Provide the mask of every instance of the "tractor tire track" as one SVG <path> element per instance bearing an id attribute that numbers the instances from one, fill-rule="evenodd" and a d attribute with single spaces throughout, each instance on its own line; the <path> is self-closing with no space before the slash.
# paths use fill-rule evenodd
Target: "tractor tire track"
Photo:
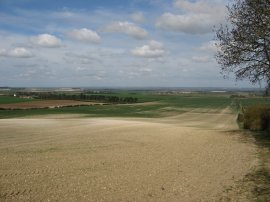
<path id="1" fill-rule="evenodd" d="M 1 173 L 0 175 L 0 179 L 3 178 L 11 177 L 24 176 L 40 175 L 47 174 L 54 175 L 58 175 L 63 173 L 63 171 L 59 169 L 43 169 L 39 170 L 36 170 L 28 172 L 17 172 L 5 173 Z"/>

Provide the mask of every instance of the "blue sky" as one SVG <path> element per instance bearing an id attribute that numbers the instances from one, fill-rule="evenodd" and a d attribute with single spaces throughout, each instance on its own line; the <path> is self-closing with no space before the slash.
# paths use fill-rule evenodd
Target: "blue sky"
<path id="1" fill-rule="evenodd" d="M 89 1 L 75 0 L 0 0 L 0 86 L 25 86 L 48 87 L 53 86 L 132 87 L 251 87 L 247 81 L 235 82 L 232 74 L 230 79 L 224 80 L 220 72 L 220 68 L 214 59 L 214 55 L 217 49 L 215 45 L 213 27 L 225 22 L 227 1 L 223 0 L 109 0 L 93 0 Z"/>

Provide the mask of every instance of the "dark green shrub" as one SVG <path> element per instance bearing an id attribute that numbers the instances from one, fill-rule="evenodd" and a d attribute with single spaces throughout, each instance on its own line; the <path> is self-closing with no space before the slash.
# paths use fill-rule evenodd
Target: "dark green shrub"
<path id="1" fill-rule="evenodd" d="M 244 114 L 243 113 L 239 113 L 237 119 L 237 121 L 241 123 L 244 122 Z"/>
<path id="2" fill-rule="evenodd" d="M 270 131 L 270 108 L 266 109 L 262 114 L 262 118 L 261 116 L 262 122 L 262 130 L 266 131 Z"/>
<path id="3" fill-rule="evenodd" d="M 266 106 L 262 105 L 256 105 L 254 106 L 250 106 L 245 108 L 243 112 L 244 116 L 244 120 L 243 125 L 245 129 L 249 129 L 255 131 L 265 131 L 270 129 L 270 108 Z"/>

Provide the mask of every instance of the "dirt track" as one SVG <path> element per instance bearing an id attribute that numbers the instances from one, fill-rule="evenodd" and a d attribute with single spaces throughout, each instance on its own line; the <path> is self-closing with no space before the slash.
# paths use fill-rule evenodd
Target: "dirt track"
<path id="1" fill-rule="evenodd" d="M 224 191 L 251 170 L 256 162 L 255 154 L 256 150 L 252 143 L 241 141 L 234 119 L 234 115 L 227 108 L 217 113 L 210 110 L 194 110 L 171 118 L 155 119 L 74 118 L 67 116 L 55 116 L 41 117 L 34 119 L 0 119 L 0 201 L 171 201 L 216 201 L 226 194 Z"/>

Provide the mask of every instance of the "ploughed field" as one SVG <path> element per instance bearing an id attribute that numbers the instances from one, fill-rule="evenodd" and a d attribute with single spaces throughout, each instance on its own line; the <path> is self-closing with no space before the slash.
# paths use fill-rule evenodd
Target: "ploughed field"
<path id="1" fill-rule="evenodd" d="M 19 114 L 17 118 L 5 119 L 5 113 L 0 120 L 0 201 L 162 201 L 216 201 L 228 198 L 226 190 L 240 180 L 256 166 L 256 148 L 252 142 L 242 140 L 236 121 L 236 114 L 230 110 L 231 100 L 222 97 L 223 102 L 219 102 L 215 105 L 207 103 L 205 107 L 200 106 L 199 100 L 196 108 L 192 101 L 182 105 L 176 100 L 171 99 L 171 104 L 165 106 L 163 101 L 156 105 L 139 106 L 96 106 L 106 108 L 108 116 L 93 108 L 85 113 L 50 113 L 46 114 L 38 113 L 27 116 Z M 229 196 L 231 200 L 245 201 L 244 195 L 238 196 L 237 191 Z M 120 108 L 125 110 L 117 112 Z"/>
<path id="2" fill-rule="evenodd" d="M 71 100 L 41 100 L 37 101 L 23 102 L 16 103 L 2 104 L 1 103 L 0 108 L 5 110 L 12 109 L 10 110 L 17 109 L 34 109 L 53 108 L 67 107 L 84 106 L 89 106 L 102 104 L 103 103 L 91 102 L 86 102 Z"/>

